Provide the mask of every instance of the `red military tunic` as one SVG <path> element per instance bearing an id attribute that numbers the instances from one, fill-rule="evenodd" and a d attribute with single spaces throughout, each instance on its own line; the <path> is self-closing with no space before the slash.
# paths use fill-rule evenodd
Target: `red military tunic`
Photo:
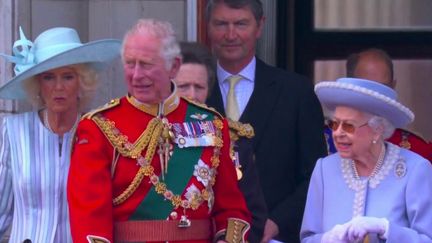
<path id="1" fill-rule="evenodd" d="M 141 205 L 152 190 L 160 192 L 153 192 L 157 199 L 174 203 L 174 196 L 169 194 L 170 190 L 157 182 L 164 182 L 161 176 L 161 164 L 157 149 L 148 167 L 154 169 L 154 175 L 143 176 L 141 183 L 136 183 L 136 190 L 128 196 L 123 195 L 126 189 L 131 186 L 132 182 L 145 161 L 125 156 L 118 152 L 123 148 L 113 149 L 122 141 L 129 141 L 134 146 L 157 113 L 157 107 L 148 107 L 143 104 L 134 104 L 134 98 L 125 97 L 103 109 L 88 116 L 81 121 L 77 129 L 76 140 L 72 156 L 68 182 L 68 198 L 70 210 L 71 229 L 74 242 L 115 242 L 114 227 L 116 223 L 131 220 L 149 220 L 153 216 L 148 216 L 146 212 L 158 211 L 156 203 L 148 202 L 145 207 Z M 164 104 L 164 115 L 171 124 L 182 124 L 186 118 L 187 110 L 192 107 L 201 111 L 195 118 L 200 119 L 200 114 L 205 118 L 209 113 L 213 113 L 215 119 L 222 125 L 222 142 L 219 157 L 214 145 L 201 147 L 200 163 L 196 162 L 194 173 L 187 177 L 186 186 L 181 189 L 181 205 L 173 209 L 161 219 L 178 221 L 183 214 L 190 220 L 201 219 L 212 219 L 214 223 L 212 234 L 223 232 L 227 227 L 228 218 L 234 218 L 246 223 L 246 229 L 251 219 L 243 197 L 237 186 L 235 170 L 229 155 L 228 123 L 215 113 L 172 95 Z M 198 164 L 207 168 L 215 168 L 214 178 L 207 181 L 196 175 Z M 188 192 L 194 189 L 199 191 L 201 195 L 210 194 L 200 198 L 199 204 L 192 207 L 193 202 L 198 202 L 187 197 Z M 175 178 L 177 173 L 185 168 L 178 166 L 175 172 L 168 163 L 166 176 L 167 180 Z M 186 240 L 185 242 L 211 242 L 210 239 L 197 241 Z M 144 157 L 148 149 L 144 149 L 140 154 L 140 158 Z M 102 118 L 97 124 L 96 118 Z M 205 183 L 211 183 L 208 188 Z M 187 206 L 183 207 L 185 201 Z"/>
<path id="2" fill-rule="evenodd" d="M 386 139 L 390 142 L 399 146 L 410 150 L 422 156 L 427 159 L 432 163 L 432 144 L 427 141 L 420 136 L 406 130 L 398 128 L 395 131 L 389 139 Z"/>

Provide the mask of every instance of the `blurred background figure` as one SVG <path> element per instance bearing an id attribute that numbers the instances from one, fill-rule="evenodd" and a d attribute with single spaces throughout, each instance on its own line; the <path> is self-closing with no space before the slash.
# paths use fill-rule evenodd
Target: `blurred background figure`
<path id="1" fill-rule="evenodd" d="M 393 89 L 395 89 L 397 81 L 394 76 L 393 64 L 389 55 L 383 50 L 375 48 L 370 48 L 350 55 L 347 59 L 346 65 L 347 77 L 361 78 L 376 81 L 385 85 Z M 386 140 L 401 147 L 414 151 L 432 162 L 432 144 L 424 139 L 421 135 L 407 130 L 403 128 L 396 128 L 396 129 L 392 136 Z M 335 151 L 334 145 L 331 139 L 331 131 L 328 127 L 325 131 L 330 153 L 334 153 Z"/>
<path id="2" fill-rule="evenodd" d="M 302 242 L 363 242 L 367 237 L 369 242 L 432 242 L 432 198 L 429 193 L 432 189 L 432 167 L 426 159 L 413 152 L 385 141 L 394 131 L 395 127 L 403 127 L 414 121 L 414 114 L 397 100 L 397 93 L 392 89 L 375 81 L 353 78 L 342 78 L 334 82 L 321 82 L 314 87 L 320 101 L 332 113 L 329 126 L 332 130 L 337 153 L 318 160 L 310 182 L 300 237 Z"/>
<path id="3" fill-rule="evenodd" d="M 251 242 L 259 242 L 263 235 L 263 231 L 267 216 L 267 211 L 264 198 L 262 193 L 256 168 L 251 139 L 254 135 L 254 131 L 250 124 L 245 124 L 228 119 L 228 123 L 230 130 L 231 147 L 230 152 L 236 167 L 239 187 L 245 197 L 247 206 L 252 215 L 252 221 L 251 228 L 248 239 Z M 189 42 L 180 43 L 183 60 L 176 78 L 174 79 L 177 85 L 178 94 L 199 103 L 205 103 L 209 92 L 211 92 L 215 82 L 215 77 L 214 73 L 215 63 L 211 54 L 207 48 L 199 43 Z"/>
<path id="4" fill-rule="evenodd" d="M 393 63 L 389 55 L 383 50 L 375 48 L 371 48 L 359 52 L 351 54 L 347 59 L 346 63 L 346 67 L 347 77 L 354 77 L 376 81 L 381 83 L 394 89 L 396 85 L 396 80 L 394 77 Z"/>
<path id="5" fill-rule="evenodd" d="M 70 28 L 59 27 L 46 30 L 35 39 L 34 43 L 27 39 L 20 29 L 20 39 L 15 42 L 12 56 L 0 54 L 9 61 L 15 63 L 14 70 L 16 76 L 0 88 L 0 98 L 13 99 L 23 99 L 28 98 L 35 110 L 5 117 L 1 123 L 0 154 L 0 222 L 0 240 L 11 223 L 11 233 L 9 242 L 72 242 L 69 223 L 68 206 L 66 196 L 66 184 L 70 160 L 71 145 L 77 124 L 90 101 L 97 86 L 97 71 L 119 55 L 120 40 L 103 40 L 82 44 L 76 31 Z"/>

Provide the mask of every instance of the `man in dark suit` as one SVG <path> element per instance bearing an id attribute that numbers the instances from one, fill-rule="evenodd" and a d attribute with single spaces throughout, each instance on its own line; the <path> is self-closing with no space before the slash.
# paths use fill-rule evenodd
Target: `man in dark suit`
<path id="1" fill-rule="evenodd" d="M 259 182 L 258 175 L 255 163 L 251 139 L 254 135 L 253 128 L 248 124 L 244 124 L 235 121 L 229 120 L 228 125 L 230 129 L 231 149 L 231 156 L 235 164 L 238 177 L 238 185 L 244 196 L 247 206 L 251 213 L 252 217 L 251 227 L 248 237 L 249 242 L 260 242 L 262 237 L 267 217 L 267 210 L 264 198 Z M 177 85 L 177 90 L 178 94 L 199 103 L 204 103 L 208 95 L 208 91 L 213 89 L 215 80 L 214 69 L 215 67 L 213 57 L 207 48 L 201 44 L 188 42 L 183 42 L 180 44 L 183 61 L 178 73 L 174 80 Z"/>
<path id="2" fill-rule="evenodd" d="M 252 138 L 254 135 L 253 127 L 252 129 L 249 124 L 244 124 L 230 120 L 229 119 L 230 136 L 233 148 L 233 161 L 235 162 L 238 175 L 238 184 L 240 189 L 245 197 L 247 206 L 251 212 L 252 217 L 252 221 L 248 239 L 251 243 L 256 242 L 260 242 L 264 233 L 264 229 L 268 215 L 265 199 L 260 184 L 253 148 Z"/>
<path id="3" fill-rule="evenodd" d="M 255 136 L 252 140 L 260 180 L 269 213 L 262 242 L 270 242 L 273 238 L 285 242 L 299 242 L 299 233 L 309 179 L 316 160 L 326 155 L 326 147 L 322 131 L 323 123 L 323 116 L 319 102 L 314 93 L 312 83 L 302 76 L 269 66 L 255 57 L 256 40 L 260 37 L 264 22 L 262 3 L 258 0 L 209 0 L 206 11 L 209 38 L 214 52 L 218 60 L 217 67 L 217 84 L 207 101 L 208 105 L 214 107 L 220 112 L 235 120 L 252 125 L 255 131 Z"/>

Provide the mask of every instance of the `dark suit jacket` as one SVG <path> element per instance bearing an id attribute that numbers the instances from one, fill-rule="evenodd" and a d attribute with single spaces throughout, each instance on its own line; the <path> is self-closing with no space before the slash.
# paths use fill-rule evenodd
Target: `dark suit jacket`
<path id="1" fill-rule="evenodd" d="M 252 243 L 258 243 L 262 238 L 265 224 L 268 217 L 266 205 L 263 193 L 260 185 L 258 173 L 255 162 L 255 157 L 253 151 L 253 147 L 252 140 L 244 137 L 242 137 L 235 142 L 234 149 L 238 154 L 240 164 L 243 177 L 238 182 L 239 187 L 245 198 L 248 209 L 251 211 L 252 219 L 251 229 L 249 233 L 248 241 Z"/>
<path id="2" fill-rule="evenodd" d="M 299 234 L 304 208 L 309 179 L 317 159 L 326 156 L 326 147 L 322 128 L 324 123 L 321 107 L 313 89 L 312 83 L 306 78 L 291 72 L 272 67 L 257 59 L 254 91 L 240 119 L 244 123 L 249 123 L 255 128 L 255 136 L 253 140 L 253 147 L 256 158 L 256 163 L 262 188 L 269 213 L 269 217 L 278 225 L 280 233 L 277 239 L 287 242 L 299 242 Z M 219 86 L 215 87 L 207 101 L 208 105 L 215 108 L 224 115 L 224 109 Z"/>

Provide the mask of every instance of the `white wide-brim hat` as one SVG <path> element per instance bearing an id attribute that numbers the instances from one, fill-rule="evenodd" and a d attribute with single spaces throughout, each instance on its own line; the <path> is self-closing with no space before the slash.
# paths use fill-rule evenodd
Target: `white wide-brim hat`
<path id="1" fill-rule="evenodd" d="M 0 56 L 4 57 L 9 61 L 15 63 L 14 71 L 16 76 L 0 88 L 0 98 L 11 99 L 25 99 L 27 95 L 23 86 L 23 81 L 43 72 L 53 69 L 70 65 L 85 63 L 97 70 L 103 69 L 104 67 L 108 66 L 109 62 L 118 57 L 120 53 L 121 41 L 114 39 L 107 39 L 90 42 L 83 44 L 80 39 L 75 29 L 63 27 L 57 27 L 46 30 L 35 39 L 34 43 L 26 39 L 20 27 L 20 39 L 15 42 L 13 48 L 13 57 L 1 53 Z"/>
<path id="2" fill-rule="evenodd" d="M 323 81 L 315 85 L 315 91 L 321 103 L 330 110 L 334 111 L 337 106 L 346 106 L 351 107 L 360 111 L 383 117 L 385 118 L 396 127 L 404 127 L 415 119 L 412 111 L 397 100 L 397 94 L 393 89 L 375 81 L 353 78 L 341 78 L 335 81 Z"/>

